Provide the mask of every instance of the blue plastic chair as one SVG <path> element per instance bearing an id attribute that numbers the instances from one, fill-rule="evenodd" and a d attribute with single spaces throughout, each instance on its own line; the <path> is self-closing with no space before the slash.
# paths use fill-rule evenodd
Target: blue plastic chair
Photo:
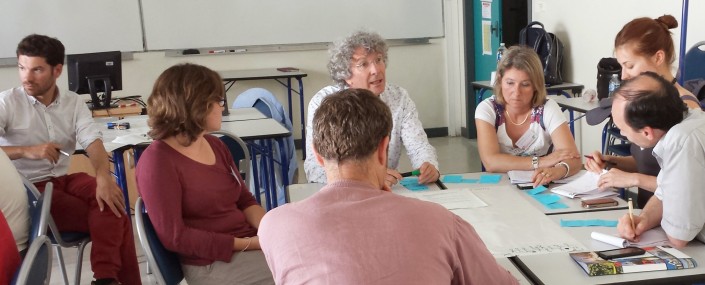
<path id="1" fill-rule="evenodd" d="M 692 48 L 688 50 L 683 61 L 683 67 L 681 77 L 682 82 L 684 82 L 692 79 L 705 78 L 705 50 L 700 50 L 701 47 L 705 48 L 705 41 L 702 41 L 695 44 Z"/>
<path id="2" fill-rule="evenodd" d="M 238 169 L 243 177 L 244 181 L 249 182 L 250 176 L 249 166 L 250 164 L 250 155 L 246 143 L 241 139 L 237 136 L 229 132 L 223 131 L 215 131 L 210 134 L 217 136 L 228 148 Z"/>
<path id="3" fill-rule="evenodd" d="M 50 281 L 52 260 L 51 245 L 49 239 L 46 235 L 42 235 L 37 237 L 31 242 L 30 246 L 18 271 L 11 283 L 12 285 L 39 284 L 49 284 Z"/>
<path id="4" fill-rule="evenodd" d="M 153 225 L 145 208 L 143 200 L 140 196 L 135 203 L 135 220 L 138 236 L 143 249 L 148 261 L 148 264 L 152 270 L 158 284 L 165 285 L 173 285 L 178 284 L 182 281 L 184 277 L 180 262 L 177 254 L 166 249 L 162 244 L 158 237 Z"/>
<path id="5" fill-rule="evenodd" d="M 68 248 L 75 247 L 77 248 L 77 260 L 75 272 L 75 276 L 73 284 L 78 285 L 80 284 L 81 273 L 83 256 L 85 247 L 91 241 L 89 233 L 77 232 L 60 232 L 50 215 L 47 222 L 49 231 L 47 235 L 51 241 L 57 255 L 63 278 L 65 285 L 69 284 L 64 260 L 61 248 L 64 247 Z M 34 185 L 27 178 L 22 175 L 20 175 L 26 190 L 33 194 L 36 200 L 42 195 Z"/>
<path id="6" fill-rule="evenodd" d="M 27 187 L 26 190 L 28 197 L 30 219 L 31 217 L 30 231 L 28 239 L 29 248 L 20 267 L 16 273 L 11 284 L 49 284 L 51 273 L 51 264 L 52 254 L 50 250 L 51 246 L 49 239 L 46 235 L 50 216 L 51 203 L 53 194 L 53 187 L 52 183 L 47 183 L 44 193 L 37 197 Z"/>

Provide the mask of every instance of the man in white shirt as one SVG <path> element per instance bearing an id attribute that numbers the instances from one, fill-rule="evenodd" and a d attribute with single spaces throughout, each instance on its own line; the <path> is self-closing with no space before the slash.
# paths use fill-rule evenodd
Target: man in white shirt
<path id="1" fill-rule="evenodd" d="M 110 173 L 108 155 L 103 145 L 101 132 L 94 127 L 91 113 L 78 95 L 67 90 L 60 90 L 56 85 L 56 80 L 61 74 L 64 61 L 64 46 L 59 40 L 41 35 L 29 35 L 19 43 L 17 50 L 19 74 L 23 85 L 0 93 L 0 146 L 13 162 L 19 172 L 35 183 L 39 190 L 43 191 L 45 184 L 51 180 L 54 186 L 51 214 L 59 229 L 63 231 L 89 232 L 92 242 L 91 261 L 96 284 L 141 284 L 129 215 L 124 212 L 124 196 Z M 68 154 L 74 152 L 77 140 L 85 150 L 96 172 L 95 178 L 85 173 L 67 174 L 69 159 Z"/>
<path id="2" fill-rule="evenodd" d="M 678 91 L 672 84 L 653 72 L 645 72 L 635 78 L 625 81 L 615 93 L 612 108 L 612 116 L 615 124 L 630 141 L 643 148 L 654 147 L 653 154 L 661 168 L 657 178 L 657 188 L 654 196 L 650 198 L 640 215 L 631 217 L 627 214 L 619 220 L 618 230 L 621 236 L 630 240 L 638 240 L 640 235 L 649 229 L 660 226 L 664 229 L 671 244 L 679 249 L 695 238 L 705 241 L 705 191 L 701 191 L 705 183 L 705 120 L 705 114 L 699 109 L 688 109 L 680 97 Z"/>

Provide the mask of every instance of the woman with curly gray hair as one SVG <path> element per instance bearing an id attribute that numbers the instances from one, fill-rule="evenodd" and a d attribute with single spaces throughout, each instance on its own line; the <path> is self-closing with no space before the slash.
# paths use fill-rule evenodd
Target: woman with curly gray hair
<path id="1" fill-rule="evenodd" d="M 419 119 L 417 110 L 407 91 L 400 87 L 386 82 L 386 66 L 388 62 L 387 52 L 388 48 L 384 39 L 377 33 L 366 31 L 356 31 L 344 39 L 334 42 L 329 51 L 330 55 L 328 70 L 335 84 L 324 88 L 314 95 L 309 104 L 306 132 L 306 151 L 307 155 L 304 166 L 309 182 L 326 183 L 325 171 L 317 162 L 313 153 L 313 137 L 312 122 L 314 115 L 324 98 L 340 90 L 348 88 L 360 88 L 369 90 L 380 98 L 390 108 L 393 119 L 393 128 L 391 133 L 388 154 L 386 182 L 390 187 L 399 182 L 401 176 L 397 169 L 402 147 L 406 148 L 408 154 L 414 168 L 419 170 L 419 183 L 427 183 L 436 181 L 439 177 L 437 157 L 435 150 L 429 143 L 425 132 Z"/>

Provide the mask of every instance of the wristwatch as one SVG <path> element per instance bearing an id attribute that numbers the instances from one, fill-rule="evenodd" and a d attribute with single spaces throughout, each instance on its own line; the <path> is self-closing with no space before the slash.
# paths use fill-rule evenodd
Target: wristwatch
<path id="1" fill-rule="evenodd" d="M 532 159 L 532 165 L 533 169 L 537 169 L 539 166 L 539 157 L 537 156 L 533 156 Z"/>

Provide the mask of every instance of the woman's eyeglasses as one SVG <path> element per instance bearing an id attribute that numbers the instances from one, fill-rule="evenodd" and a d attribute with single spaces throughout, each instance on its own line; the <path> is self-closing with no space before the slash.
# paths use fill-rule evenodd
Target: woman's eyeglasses
<path id="1" fill-rule="evenodd" d="M 218 104 L 220 107 L 224 107 L 226 103 L 226 99 L 225 98 L 221 98 L 218 102 Z"/>

